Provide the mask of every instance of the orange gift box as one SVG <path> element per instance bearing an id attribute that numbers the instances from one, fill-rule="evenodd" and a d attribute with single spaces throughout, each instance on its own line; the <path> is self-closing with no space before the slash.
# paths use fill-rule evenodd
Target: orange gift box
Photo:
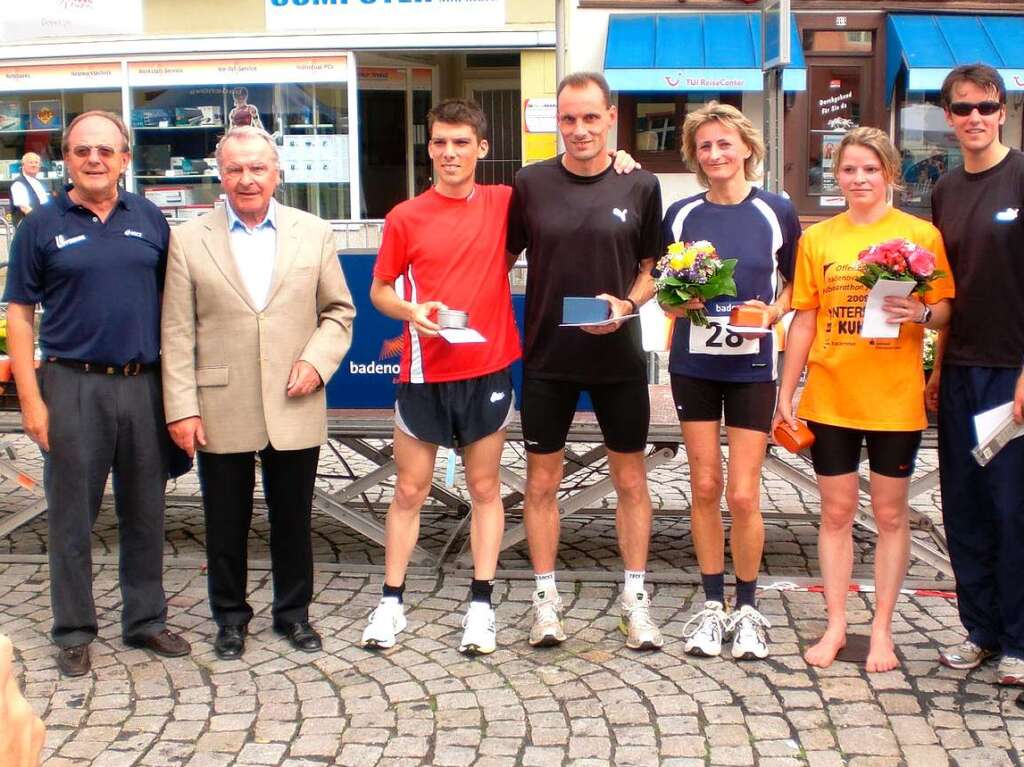
<path id="1" fill-rule="evenodd" d="M 730 314 L 729 325 L 736 327 L 764 327 L 767 314 L 766 310 L 759 307 L 743 304 L 733 307 Z"/>
<path id="2" fill-rule="evenodd" d="M 787 422 L 781 421 L 776 427 L 773 433 L 775 442 L 792 453 L 797 453 L 810 447 L 814 441 L 814 435 L 804 422 L 797 420 L 797 430 L 792 429 Z"/>

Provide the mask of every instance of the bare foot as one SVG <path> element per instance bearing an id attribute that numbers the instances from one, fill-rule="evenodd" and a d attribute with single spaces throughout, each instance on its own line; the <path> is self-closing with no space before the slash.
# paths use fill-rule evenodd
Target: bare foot
<path id="1" fill-rule="evenodd" d="M 886 632 L 877 634 L 873 632 L 871 637 L 869 653 L 866 662 L 866 670 L 870 673 L 890 671 L 901 665 L 895 654 L 894 643 L 890 634 Z"/>
<path id="2" fill-rule="evenodd" d="M 826 668 L 832 664 L 837 654 L 846 644 L 845 627 L 834 629 L 830 627 L 818 642 L 807 650 L 804 654 L 804 659 L 809 665 L 822 668 Z"/>
<path id="3" fill-rule="evenodd" d="M 12 675 L 12 646 L 10 641 L 5 635 L 0 635 L 0 767 L 21 767 L 29 765 L 38 765 L 41 751 L 45 738 L 45 730 L 42 722 L 22 695 L 17 682 Z"/>

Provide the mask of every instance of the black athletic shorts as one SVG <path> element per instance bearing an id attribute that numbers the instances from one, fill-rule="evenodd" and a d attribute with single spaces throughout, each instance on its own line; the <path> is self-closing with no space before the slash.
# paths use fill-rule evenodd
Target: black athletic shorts
<path id="1" fill-rule="evenodd" d="M 721 421 L 724 408 L 725 426 L 748 429 L 769 433 L 776 403 L 776 385 L 774 381 L 760 382 L 728 382 L 697 378 L 676 374 L 671 374 L 671 385 L 677 416 L 681 422 L 700 421 Z"/>
<path id="2" fill-rule="evenodd" d="M 521 419 L 526 451 L 546 455 L 564 448 L 580 395 L 584 390 L 589 393 L 606 448 L 612 451 L 626 453 L 641 452 L 646 448 L 650 417 L 650 402 L 646 380 L 642 379 L 595 385 L 587 385 L 571 382 L 532 378 L 527 374 L 524 378 L 522 393 Z"/>
<path id="3" fill-rule="evenodd" d="M 858 471 L 862 445 L 866 439 L 870 470 L 885 477 L 908 478 L 913 472 L 922 435 L 922 431 L 872 431 L 848 428 L 808 421 L 808 426 L 816 438 L 810 449 L 815 473 L 824 476 L 837 476 Z"/>
<path id="4" fill-rule="evenodd" d="M 501 371 L 470 379 L 436 383 L 402 383 L 398 385 L 395 409 L 395 422 L 397 428 L 418 440 L 448 448 L 468 445 L 505 428 L 514 413 L 514 395 L 509 368 Z"/>

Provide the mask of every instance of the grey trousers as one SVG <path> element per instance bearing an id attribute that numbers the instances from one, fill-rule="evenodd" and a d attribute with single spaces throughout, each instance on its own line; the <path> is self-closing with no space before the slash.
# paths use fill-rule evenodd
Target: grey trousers
<path id="1" fill-rule="evenodd" d="M 44 454 L 44 485 L 48 506 L 48 541 L 54 642 L 62 648 L 85 644 L 96 638 L 98 627 L 92 588 L 91 533 L 100 508 L 107 478 L 113 471 L 113 487 L 119 530 L 119 571 L 122 600 L 122 638 L 129 643 L 141 642 L 165 629 L 166 600 L 162 582 L 166 472 L 166 428 L 163 415 L 160 373 L 155 370 L 132 377 L 88 373 L 54 363 L 44 363 L 39 376 L 43 398 L 49 410 L 49 452 Z"/>

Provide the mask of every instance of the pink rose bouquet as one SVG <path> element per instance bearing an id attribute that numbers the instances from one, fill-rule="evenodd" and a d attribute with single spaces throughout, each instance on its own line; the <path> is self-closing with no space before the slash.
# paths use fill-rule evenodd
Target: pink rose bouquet
<path id="1" fill-rule="evenodd" d="M 935 255 L 929 251 L 906 239 L 892 239 L 869 247 L 858 254 L 858 265 L 863 273 L 857 280 L 870 289 L 881 279 L 916 282 L 914 292 L 924 295 L 929 289 L 931 282 L 944 276 L 944 272 L 935 268 Z"/>

